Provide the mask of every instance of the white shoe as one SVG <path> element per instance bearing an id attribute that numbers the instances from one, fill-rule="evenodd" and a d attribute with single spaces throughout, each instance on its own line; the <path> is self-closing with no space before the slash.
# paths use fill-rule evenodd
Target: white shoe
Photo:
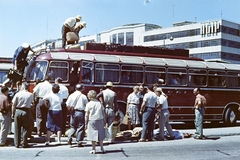
<path id="1" fill-rule="evenodd" d="M 95 154 L 97 152 L 94 150 L 89 151 L 90 154 Z"/>
<path id="2" fill-rule="evenodd" d="M 45 146 L 49 146 L 49 141 L 46 141 L 45 144 Z"/>

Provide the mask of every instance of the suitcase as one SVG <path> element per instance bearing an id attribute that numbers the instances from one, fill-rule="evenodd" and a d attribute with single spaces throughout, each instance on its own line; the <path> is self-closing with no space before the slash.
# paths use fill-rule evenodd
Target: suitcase
<path id="1" fill-rule="evenodd" d="M 72 42 L 80 40 L 79 39 L 78 35 L 74 32 L 68 32 L 66 36 L 67 42 Z"/>
<path id="2" fill-rule="evenodd" d="M 7 77 L 11 80 L 15 81 L 13 82 L 21 81 L 22 79 L 22 73 L 21 72 L 17 70 L 9 69 Z"/>

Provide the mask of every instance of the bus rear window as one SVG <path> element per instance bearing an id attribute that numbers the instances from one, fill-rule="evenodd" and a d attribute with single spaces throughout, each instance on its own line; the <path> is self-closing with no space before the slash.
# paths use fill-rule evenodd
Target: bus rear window
<path id="1" fill-rule="evenodd" d="M 51 63 L 50 61 L 49 69 L 47 75 L 51 77 L 51 81 L 52 79 L 53 81 L 58 77 L 62 78 L 63 81 L 67 81 L 68 80 L 68 76 L 69 70 L 68 71 L 69 65 L 68 67 L 68 62 L 60 61 L 52 61 Z"/>

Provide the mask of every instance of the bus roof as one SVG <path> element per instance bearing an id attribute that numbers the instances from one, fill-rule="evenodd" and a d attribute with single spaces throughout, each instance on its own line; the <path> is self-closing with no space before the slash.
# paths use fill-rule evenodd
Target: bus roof
<path id="1" fill-rule="evenodd" d="M 106 51 L 102 52 L 98 51 L 80 50 L 68 49 L 58 49 L 56 50 L 52 50 L 49 52 L 45 54 L 39 55 L 39 57 L 37 57 L 37 60 L 41 60 L 39 59 L 46 60 L 50 59 L 59 60 L 74 60 L 72 61 L 87 60 L 97 62 L 115 63 L 119 63 L 141 65 L 147 65 L 175 67 L 191 68 L 208 69 L 217 69 L 222 70 L 226 69 L 233 70 L 239 70 L 240 65 L 234 64 L 219 63 L 213 62 L 206 62 L 200 59 L 193 58 L 179 57 L 173 56 L 175 57 L 163 55 L 164 56 L 157 56 L 151 57 L 150 53 L 146 56 L 143 56 L 143 54 L 138 55 L 138 54 L 131 55 L 122 53 L 116 54 L 119 52 L 110 52 Z"/>

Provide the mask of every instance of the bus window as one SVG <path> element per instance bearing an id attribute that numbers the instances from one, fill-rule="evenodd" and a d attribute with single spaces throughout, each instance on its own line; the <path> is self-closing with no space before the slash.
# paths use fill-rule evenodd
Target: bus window
<path id="1" fill-rule="evenodd" d="M 189 69 L 188 73 L 189 75 L 189 86 L 206 86 L 206 72 L 207 74 L 206 70 L 194 69 Z"/>
<path id="2" fill-rule="evenodd" d="M 62 81 L 67 81 L 68 79 L 68 72 L 69 74 L 68 68 L 69 64 L 68 66 L 68 62 L 60 61 L 51 61 L 49 67 L 49 69 L 47 75 L 51 77 L 51 81 L 52 79 L 53 81 L 58 77 L 62 78 L 64 80 Z"/>
<path id="3" fill-rule="evenodd" d="M 225 72 L 219 71 L 214 71 L 210 70 L 208 73 L 208 85 L 210 86 L 214 86 L 212 87 L 217 86 L 225 86 L 226 84 L 225 77 L 225 75 L 226 77 Z"/>
<path id="4" fill-rule="evenodd" d="M 165 68 L 151 67 L 147 66 L 145 69 L 145 83 L 148 84 L 154 84 L 156 83 L 161 84 L 165 84 Z"/>
<path id="5" fill-rule="evenodd" d="M 35 61 L 29 68 L 27 73 L 26 74 L 26 80 L 29 81 L 36 81 L 37 79 L 39 80 L 43 80 L 44 78 L 45 72 L 46 74 L 47 66 L 48 62 L 46 61 Z"/>
<path id="6" fill-rule="evenodd" d="M 130 65 L 122 65 L 121 73 L 122 83 L 134 83 L 134 84 L 138 83 L 142 83 L 143 81 L 143 68 L 142 66 Z"/>
<path id="7" fill-rule="evenodd" d="M 94 74 L 93 71 L 93 66 L 94 66 L 92 62 L 88 62 L 84 61 L 82 63 L 82 82 L 89 83 L 91 83 L 93 79 L 94 78 L 92 78 Z"/>
<path id="8" fill-rule="evenodd" d="M 185 69 L 169 68 L 168 71 L 168 84 L 171 85 L 186 85 L 187 83 L 187 76 L 186 69 Z"/>
<path id="9" fill-rule="evenodd" d="M 240 83 L 240 72 L 236 71 L 228 71 L 227 74 L 227 78 L 226 83 L 227 87 L 239 87 Z"/>
<path id="10" fill-rule="evenodd" d="M 102 83 L 106 83 L 106 82 L 110 81 L 114 83 L 118 83 L 119 81 L 119 74 L 120 66 L 117 64 L 100 63 L 97 63 L 96 66 L 96 73 L 95 73 L 96 82 Z"/>

